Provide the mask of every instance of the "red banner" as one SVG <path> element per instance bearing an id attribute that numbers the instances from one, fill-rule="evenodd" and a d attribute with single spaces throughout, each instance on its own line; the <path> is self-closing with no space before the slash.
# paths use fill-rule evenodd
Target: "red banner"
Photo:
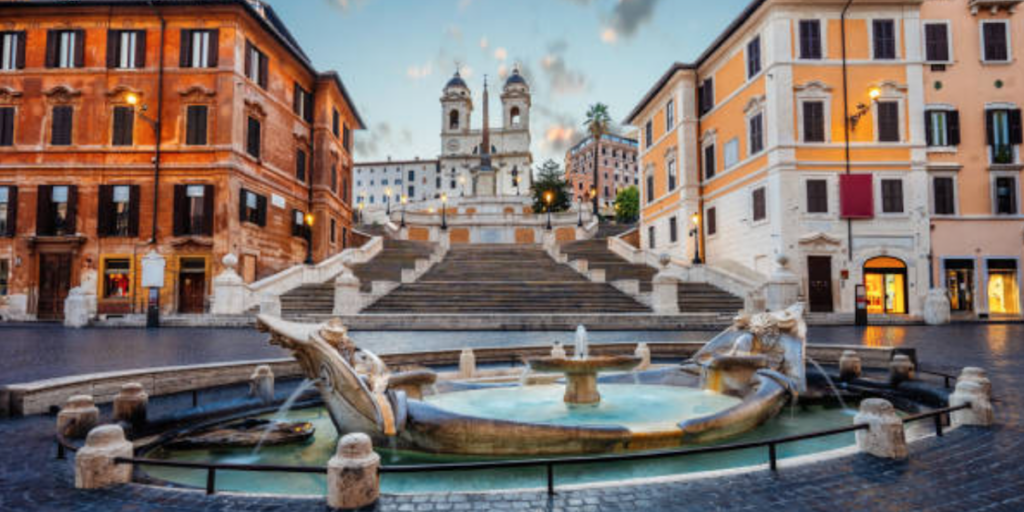
<path id="1" fill-rule="evenodd" d="M 873 176 L 869 174 L 842 174 L 840 178 L 840 195 L 841 217 L 851 219 L 869 219 L 874 217 L 873 186 Z"/>

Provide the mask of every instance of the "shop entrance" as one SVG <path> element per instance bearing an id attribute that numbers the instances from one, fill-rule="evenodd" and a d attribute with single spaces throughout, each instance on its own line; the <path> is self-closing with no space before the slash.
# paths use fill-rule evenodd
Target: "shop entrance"
<path id="1" fill-rule="evenodd" d="M 1017 260 L 1001 259 L 994 259 L 987 262 L 988 270 L 988 280 L 987 287 L 989 311 L 992 314 L 1020 315 L 1020 294 L 1018 285 L 1017 266 Z"/>
<path id="2" fill-rule="evenodd" d="M 974 310 L 974 260 L 947 260 L 944 265 L 945 269 L 946 288 L 949 294 L 951 305 L 951 310 L 955 312 L 969 312 Z"/>
<path id="3" fill-rule="evenodd" d="M 184 314 L 201 314 L 205 312 L 206 283 L 206 260 L 202 258 L 182 258 L 180 263 L 179 284 L 179 295 L 178 312 Z"/>
<path id="4" fill-rule="evenodd" d="M 827 256 L 808 256 L 808 295 L 810 311 L 815 312 L 829 313 L 833 312 L 832 266 L 831 257 Z"/>
<path id="5" fill-rule="evenodd" d="M 37 314 L 38 320 L 64 320 L 64 303 L 69 293 L 71 285 L 71 253 L 44 253 L 39 255 L 39 296 Z"/>
<path id="6" fill-rule="evenodd" d="M 868 305 L 867 309 L 869 314 L 907 314 L 907 268 L 905 263 L 898 259 L 889 257 L 879 257 L 868 261 L 864 268 L 864 278 Z"/>

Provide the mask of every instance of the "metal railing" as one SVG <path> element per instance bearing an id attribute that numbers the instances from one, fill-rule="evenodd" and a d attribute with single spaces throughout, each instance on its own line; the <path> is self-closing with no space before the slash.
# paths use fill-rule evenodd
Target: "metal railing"
<path id="1" fill-rule="evenodd" d="M 869 429 L 869 424 L 856 424 L 850 426 L 764 440 L 696 448 L 653 451 L 610 455 L 477 462 L 411 465 L 380 466 L 379 474 L 400 474 L 492 470 L 541 467 L 545 469 L 547 493 L 554 496 L 556 489 L 556 467 L 596 463 L 627 462 L 669 458 L 676 458 L 762 448 L 767 448 L 768 463 L 770 471 L 778 471 L 778 446 L 806 440 L 843 434 Z M 117 457 L 113 461 L 118 464 L 202 470 L 206 472 L 206 494 L 213 495 L 216 491 L 216 475 L 218 471 L 230 471 L 311 474 L 327 474 L 327 467 L 245 464 L 174 461 L 134 457 L 128 458 Z M 972 407 L 968 404 L 932 410 L 904 417 L 904 424 L 933 419 L 936 437 L 943 437 L 945 424 L 950 413 Z M 57 438 L 57 458 L 64 459 L 67 451 L 74 452 L 78 449 L 58 433 Z"/>

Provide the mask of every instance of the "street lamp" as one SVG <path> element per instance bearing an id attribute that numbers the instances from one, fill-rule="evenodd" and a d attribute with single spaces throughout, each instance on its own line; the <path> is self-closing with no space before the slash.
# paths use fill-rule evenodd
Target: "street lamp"
<path id="1" fill-rule="evenodd" d="M 441 197 L 442 207 L 442 223 L 441 230 L 447 230 L 446 213 L 447 209 L 446 205 L 448 200 L 448 197 L 446 193 L 442 193 Z"/>
<path id="2" fill-rule="evenodd" d="M 392 191 L 390 187 L 387 187 L 385 190 L 386 195 L 385 200 L 386 198 L 386 209 L 387 207 L 386 214 L 387 214 L 389 218 L 389 223 L 390 221 L 390 215 L 391 211 L 390 207 L 391 197 L 391 193 Z"/>
<path id="3" fill-rule="evenodd" d="M 466 180 L 465 176 L 460 176 L 459 179 L 461 195 L 463 197 L 465 197 L 465 186 Z"/>
<path id="4" fill-rule="evenodd" d="M 554 198 L 554 194 L 550 191 L 546 191 L 544 194 L 544 200 L 546 204 L 547 216 L 547 221 L 546 230 L 552 230 L 551 210 L 551 206 Z"/>
<path id="5" fill-rule="evenodd" d="M 406 227 L 405 217 L 406 209 L 408 198 L 405 194 L 401 198 L 402 209 L 401 214 L 401 227 L 404 228 Z"/>
<path id="6" fill-rule="evenodd" d="M 361 201 L 358 205 L 358 223 L 361 224 L 364 222 L 364 216 L 363 211 L 365 207 L 365 203 Z"/>
<path id="7" fill-rule="evenodd" d="M 307 244 L 307 251 L 305 264 L 310 265 L 314 264 L 312 248 L 312 230 L 314 223 L 314 216 L 312 213 L 308 213 L 304 216 L 305 232 L 305 236 Z"/>
<path id="8" fill-rule="evenodd" d="M 576 194 L 577 203 L 578 207 L 578 220 L 577 227 L 583 227 L 582 212 L 582 208 L 583 200 L 582 195 Z"/>
<path id="9" fill-rule="evenodd" d="M 693 227 L 689 234 L 694 238 L 695 247 L 694 245 L 694 256 L 692 262 L 695 265 L 700 265 L 703 263 L 700 255 L 700 225 L 701 219 L 699 213 L 694 213 L 691 219 L 693 224 Z"/>

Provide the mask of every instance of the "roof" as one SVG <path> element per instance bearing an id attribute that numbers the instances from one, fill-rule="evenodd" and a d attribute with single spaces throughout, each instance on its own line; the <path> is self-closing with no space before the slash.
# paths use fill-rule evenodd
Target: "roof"
<path id="1" fill-rule="evenodd" d="M 70 6 L 95 7 L 113 6 L 136 7 L 151 7 L 155 6 L 186 7 L 222 5 L 236 5 L 241 7 L 265 30 L 270 34 L 287 50 L 316 78 L 333 78 L 341 91 L 351 110 L 362 128 L 366 126 L 341 81 L 340 77 L 336 71 L 319 73 L 305 52 L 272 7 L 261 0 L 188 0 L 77 0 L 72 3 L 65 0 L 34 0 L 4 1 L 0 0 L 0 8 L 51 7 L 59 7 L 66 8 Z"/>
<path id="2" fill-rule="evenodd" d="M 518 69 L 514 69 L 512 73 L 506 81 L 506 86 L 514 84 L 520 84 L 527 85 L 526 81 L 520 73 Z"/>
<path id="3" fill-rule="evenodd" d="M 391 160 L 355 163 L 353 167 L 370 167 L 420 165 L 422 164 L 427 165 L 437 165 L 440 161 L 437 159 L 431 159 L 427 160 L 417 159 L 412 160 Z"/>
<path id="4" fill-rule="evenodd" d="M 460 73 L 457 70 L 454 75 L 448 82 L 445 87 L 446 89 L 452 87 L 460 86 L 468 89 L 468 85 L 466 83 L 461 77 Z"/>

